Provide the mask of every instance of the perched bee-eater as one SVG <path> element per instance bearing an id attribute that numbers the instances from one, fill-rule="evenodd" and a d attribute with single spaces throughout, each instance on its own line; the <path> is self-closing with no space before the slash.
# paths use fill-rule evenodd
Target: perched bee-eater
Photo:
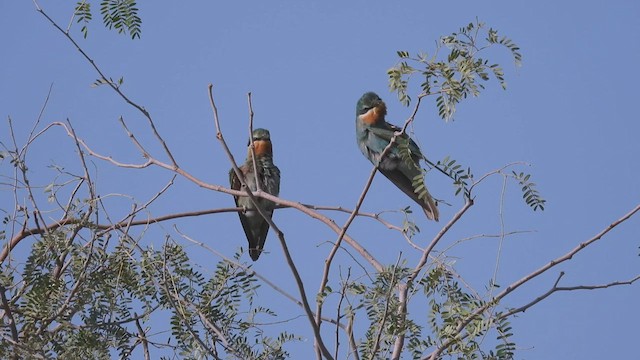
<path id="1" fill-rule="evenodd" d="M 422 207 L 427 217 L 432 220 L 438 221 L 439 213 L 435 202 L 425 186 L 426 194 L 420 199 L 412 186 L 413 179 L 417 176 L 423 176 L 419 161 L 424 157 L 416 143 L 405 134 L 400 136 L 384 157 L 380 160 L 380 155 L 390 142 L 395 132 L 401 131 L 401 129 L 385 121 L 385 116 L 387 112 L 386 105 L 378 95 L 372 92 L 367 92 L 358 100 L 356 110 L 356 133 L 358 146 L 362 152 L 373 164 L 377 166 L 379 171 L 401 190 Z M 404 161 L 401 156 L 398 143 L 403 141 L 408 145 L 411 161 Z"/>
<path id="2" fill-rule="evenodd" d="M 275 196 L 279 195 L 280 181 L 280 170 L 273 164 L 272 145 L 269 131 L 265 129 L 255 129 L 252 134 L 252 140 L 255 156 L 255 166 L 257 174 L 254 170 L 253 158 L 250 146 L 245 163 L 239 167 L 244 179 L 245 183 L 251 191 L 256 191 L 258 183 L 261 190 Z M 243 196 L 236 196 L 234 201 L 238 207 L 242 207 L 246 210 L 238 214 L 249 244 L 249 253 L 252 260 L 257 261 L 263 249 L 269 228 L 267 221 L 260 215 L 249 197 Z M 270 219 L 276 206 L 274 202 L 261 198 L 255 198 Z M 229 173 L 231 188 L 235 190 L 241 190 L 241 183 L 233 169 Z"/>

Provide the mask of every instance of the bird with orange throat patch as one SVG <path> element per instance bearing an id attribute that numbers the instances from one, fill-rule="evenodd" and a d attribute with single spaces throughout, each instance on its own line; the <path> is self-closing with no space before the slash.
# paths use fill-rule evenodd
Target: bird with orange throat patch
<path id="1" fill-rule="evenodd" d="M 372 92 L 367 92 L 358 100 L 356 110 L 356 133 L 358 146 L 365 157 L 378 167 L 378 170 L 402 191 L 423 208 L 428 219 L 439 221 L 439 213 L 436 203 L 426 188 L 421 195 L 416 192 L 413 186 L 413 179 L 419 176 L 424 176 L 419 164 L 420 159 L 424 158 L 416 143 L 407 135 L 403 133 L 397 140 L 382 159 L 380 157 L 383 151 L 389 144 L 395 133 L 402 129 L 385 121 L 385 117 L 387 113 L 386 105 L 378 95 Z M 402 141 L 406 143 L 410 152 L 412 161 L 403 161 L 397 144 Z"/>
<path id="2" fill-rule="evenodd" d="M 255 129 L 252 134 L 252 140 L 255 155 L 257 174 L 254 170 L 253 157 L 250 146 L 245 163 L 239 167 L 244 179 L 245 183 L 251 191 L 256 191 L 259 183 L 260 189 L 274 196 L 278 196 L 280 187 L 280 170 L 273 163 L 272 145 L 269 131 L 265 129 Z M 262 253 L 269 228 L 268 222 L 260 215 L 251 199 L 246 196 L 234 196 L 235 202 L 238 207 L 244 207 L 244 211 L 239 213 L 240 220 L 249 244 L 249 253 L 252 260 L 256 261 Z M 255 198 L 270 219 L 275 208 L 274 202 L 261 198 Z M 229 173 L 231 188 L 235 190 L 241 190 L 241 182 L 232 168 Z"/>

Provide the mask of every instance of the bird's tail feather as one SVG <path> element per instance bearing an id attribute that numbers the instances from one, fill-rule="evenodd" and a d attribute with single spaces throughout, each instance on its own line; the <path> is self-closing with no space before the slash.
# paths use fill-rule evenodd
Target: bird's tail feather
<path id="1" fill-rule="evenodd" d="M 439 221 L 439 212 L 436 204 L 431 195 L 427 193 L 426 196 L 426 201 L 423 202 L 422 207 L 428 219 L 436 221 L 436 222 Z"/>
<path id="2" fill-rule="evenodd" d="M 439 212 L 434 200 L 426 188 L 424 189 L 426 192 L 423 198 L 420 198 L 414 189 L 411 181 L 408 177 L 398 170 L 394 170 L 390 171 L 381 169 L 379 171 L 408 196 L 422 207 L 428 219 L 436 221 L 439 221 Z"/>

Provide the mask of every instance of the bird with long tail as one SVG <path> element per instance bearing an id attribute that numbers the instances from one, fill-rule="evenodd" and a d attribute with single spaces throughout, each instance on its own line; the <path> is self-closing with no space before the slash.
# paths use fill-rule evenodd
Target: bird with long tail
<path id="1" fill-rule="evenodd" d="M 421 175 L 424 184 L 424 177 L 419 162 L 424 157 L 418 146 L 406 133 L 402 133 L 383 158 L 380 158 L 384 150 L 390 143 L 395 133 L 403 130 L 385 121 L 387 110 L 386 105 L 378 95 L 372 92 L 367 92 L 358 100 L 356 110 L 356 133 L 358 146 L 365 157 L 373 163 L 383 175 L 413 200 L 422 207 L 427 217 L 431 220 L 439 221 L 439 213 L 436 203 L 426 187 L 419 192 L 414 189 L 414 179 Z M 406 144 L 411 155 L 403 160 L 399 145 L 401 143 Z"/>
<path id="2" fill-rule="evenodd" d="M 269 131 L 265 129 L 255 129 L 252 133 L 253 152 L 249 149 L 246 162 L 238 168 L 243 176 L 245 184 L 251 191 L 255 191 L 259 188 L 272 195 L 278 196 L 280 188 L 280 170 L 274 165 L 271 139 Z M 269 224 L 260 214 L 249 197 L 245 196 L 234 196 L 236 206 L 243 207 L 244 211 L 239 213 L 240 220 L 249 244 L 249 253 L 252 260 L 256 261 L 262 253 L 269 229 Z M 270 219 L 273 214 L 276 203 L 259 197 L 255 199 Z M 230 184 L 232 189 L 241 190 L 241 182 L 232 168 L 229 173 Z M 255 170 L 254 167 L 253 154 L 255 154 Z"/>

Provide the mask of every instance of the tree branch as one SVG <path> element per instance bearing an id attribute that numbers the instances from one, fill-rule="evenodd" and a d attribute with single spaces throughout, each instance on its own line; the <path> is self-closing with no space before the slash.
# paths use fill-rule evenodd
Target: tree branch
<path id="1" fill-rule="evenodd" d="M 626 281 L 616 281 L 604 284 L 596 285 L 587 285 L 564 287 L 557 286 L 562 276 L 566 273 L 562 271 L 553 286 L 549 290 L 532 301 L 520 307 L 508 311 L 501 315 L 500 318 L 505 318 L 513 315 L 517 313 L 524 312 L 528 309 L 556 292 L 563 291 L 589 290 L 604 289 L 606 288 L 624 285 L 631 285 L 640 279 L 640 274 L 631 279 Z"/>
<path id="2" fill-rule="evenodd" d="M 564 255 L 557 258 L 533 272 L 525 276 L 519 280 L 511 284 L 491 300 L 471 313 L 465 320 L 460 323 L 453 333 L 451 338 L 438 347 L 438 349 L 423 359 L 436 360 L 444 350 L 448 349 L 453 343 L 455 338 L 454 334 L 460 334 L 471 321 L 491 306 L 521 286 L 559 264 L 568 260 L 588 246 L 599 240 L 608 233 L 619 225 L 627 220 L 640 211 L 640 205 L 637 206 L 617 220 L 612 223 L 600 232 L 591 238 L 581 243 L 573 249 Z"/>
<path id="3" fill-rule="evenodd" d="M 139 111 L 146 119 L 154 135 L 158 140 L 169 158 L 174 168 L 178 168 L 178 165 L 166 143 L 159 133 L 153 121 L 149 112 L 142 106 L 141 106 L 129 99 L 112 80 L 108 79 L 107 77 L 96 64 L 94 60 L 88 56 L 88 55 L 69 34 L 69 33 L 64 30 L 50 17 L 44 11 L 35 0 L 34 1 L 37 11 L 43 15 L 52 25 L 64 35 L 91 65 L 99 75 L 101 80 L 116 92 L 125 102 Z"/>
<path id="4" fill-rule="evenodd" d="M 209 83 L 208 90 L 210 102 L 213 111 L 214 121 L 216 129 L 216 137 L 220 142 L 232 165 L 234 171 L 242 183 L 242 187 L 255 206 L 257 211 L 273 230 L 279 238 L 281 246 L 287 262 L 296 282 L 303 303 L 303 307 L 314 332 L 315 339 L 318 343 L 323 354 L 328 359 L 333 359 L 331 354 L 324 344 L 318 327 L 314 320 L 313 313 L 310 308 L 302 280 L 290 254 L 283 233 L 266 213 L 260 204 L 256 199 L 256 195 L 265 197 L 263 191 L 259 191 L 255 196 L 246 184 L 242 174 L 237 165 L 225 141 L 221 130 L 216 106 L 213 97 L 212 88 L 214 87 Z"/>
<path id="5" fill-rule="evenodd" d="M 143 347 L 143 352 L 145 360 L 150 360 L 150 355 L 149 351 L 147 337 L 146 339 L 146 334 L 139 321 L 139 319 L 136 319 L 135 322 L 138 332 L 140 341 Z"/>
<path id="6" fill-rule="evenodd" d="M 378 164 L 374 164 L 363 190 L 361 193 L 351 214 L 341 229 L 337 239 L 326 260 L 320 285 L 319 293 L 323 291 L 327 284 L 332 261 L 349 227 L 353 221 L 369 190 L 378 168 Z M 379 155 L 378 162 L 382 161 L 382 160 L 396 143 L 398 136 L 405 134 L 408 126 L 414 119 L 420 106 L 421 100 L 425 95 L 419 95 L 414 110 L 410 117 L 406 120 L 401 130 L 401 131 L 395 133 L 388 144 Z M 321 324 L 320 319 L 322 308 L 322 303 L 318 301 L 316 312 L 316 321 L 319 327 Z M 382 268 L 377 268 L 378 272 L 382 272 Z"/>
<path id="7" fill-rule="evenodd" d="M 14 341 L 17 345 L 20 341 L 19 336 L 17 329 L 15 320 L 11 306 L 8 301 L 6 295 L 6 288 L 0 284 L 0 299 L 2 303 L 2 307 L 4 308 L 4 316 L 8 322 L 8 326 L 10 330 L 13 342 Z"/>

